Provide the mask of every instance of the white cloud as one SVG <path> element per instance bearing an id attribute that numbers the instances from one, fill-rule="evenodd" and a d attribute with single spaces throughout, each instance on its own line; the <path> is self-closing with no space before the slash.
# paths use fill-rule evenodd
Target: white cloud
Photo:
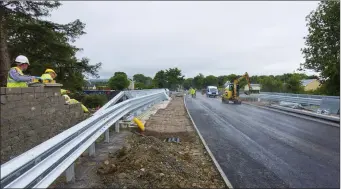
<path id="1" fill-rule="evenodd" d="M 117 71 L 123 71 L 130 75 L 137 73 L 142 73 L 153 77 L 157 71 L 176 66 L 180 68 L 185 76 L 192 77 L 200 73 L 218 75 L 235 73 L 240 74 L 246 71 L 252 75 L 261 74 L 272 75 L 291 72 L 299 67 L 302 57 L 300 50 L 304 45 L 303 37 L 307 34 L 305 18 L 309 13 L 317 7 L 318 2 L 285 2 L 279 1 L 252 2 L 242 1 L 238 2 L 220 1 L 210 2 L 206 1 L 188 2 L 150 1 L 136 2 L 100 1 L 70 2 L 64 1 L 62 6 L 52 13 L 51 20 L 61 23 L 66 23 L 78 18 L 86 24 L 86 33 L 75 44 L 85 50 L 78 55 L 89 57 L 92 62 L 102 62 L 103 64 L 100 74 L 103 78 L 107 78 Z"/>

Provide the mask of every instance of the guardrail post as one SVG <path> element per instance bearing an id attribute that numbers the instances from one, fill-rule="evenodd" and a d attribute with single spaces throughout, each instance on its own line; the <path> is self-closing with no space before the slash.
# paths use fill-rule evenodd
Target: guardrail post
<path id="1" fill-rule="evenodd" d="M 95 157 L 95 143 L 92 143 L 89 147 L 89 156 L 93 157 L 94 155 Z"/>
<path id="2" fill-rule="evenodd" d="M 119 126 L 119 122 L 118 120 L 115 124 L 115 132 L 119 133 L 119 129 L 120 125 Z"/>
<path id="3" fill-rule="evenodd" d="M 108 143 L 110 142 L 109 131 L 109 127 L 105 132 L 105 142 Z"/>
<path id="4" fill-rule="evenodd" d="M 67 183 L 74 182 L 75 182 L 75 172 L 74 163 L 72 163 L 66 170 L 65 172 L 66 176 L 66 181 Z"/>

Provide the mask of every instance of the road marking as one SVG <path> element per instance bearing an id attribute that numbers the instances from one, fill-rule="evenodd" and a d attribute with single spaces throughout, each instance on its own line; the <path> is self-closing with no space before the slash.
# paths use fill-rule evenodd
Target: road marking
<path id="1" fill-rule="evenodd" d="M 186 104 L 186 96 L 184 96 L 184 102 L 185 108 L 196 131 L 204 146 L 206 150 L 210 156 L 219 172 L 223 179 L 225 183 L 228 188 L 233 189 L 233 187 L 231 183 L 228 179 L 224 172 L 218 163 L 213 154 L 209 148 L 197 127 L 195 123 L 190 114 Z"/>

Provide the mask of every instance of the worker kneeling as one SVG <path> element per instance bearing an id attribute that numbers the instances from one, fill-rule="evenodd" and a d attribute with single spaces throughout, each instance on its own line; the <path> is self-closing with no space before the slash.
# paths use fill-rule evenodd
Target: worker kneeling
<path id="1" fill-rule="evenodd" d="M 65 99 L 67 104 L 75 104 L 80 103 L 82 108 L 83 112 L 88 113 L 89 113 L 89 110 L 81 103 L 75 99 L 71 99 L 68 95 L 63 95 L 63 96 Z"/>

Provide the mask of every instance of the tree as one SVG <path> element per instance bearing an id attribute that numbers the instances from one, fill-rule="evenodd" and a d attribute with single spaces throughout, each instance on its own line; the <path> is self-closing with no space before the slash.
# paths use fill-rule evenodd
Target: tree
<path id="1" fill-rule="evenodd" d="M 145 83 L 147 77 L 142 74 L 136 74 L 133 76 L 133 80 L 136 82 Z"/>
<path id="2" fill-rule="evenodd" d="M 301 81 L 301 76 L 298 74 L 292 74 L 290 78 L 288 78 L 287 82 L 285 84 L 285 92 L 292 93 L 299 93 L 303 91 L 303 87 Z"/>
<path id="3" fill-rule="evenodd" d="M 233 81 L 238 78 L 238 76 L 234 74 L 231 74 L 227 76 L 227 81 L 230 81 L 231 83 L 235 82 Z"/>
<path id="4" fill-rule="evenodd" d="M 167 88 L 167 84 L 168 85 L 165 71 L 161 70 L 159 71 L 158 71 L 154 77 L 153 82 L 154 87 L 159 88 Z"/>
<path id="5" fill-rule="evenodd" d="M 140 74 L 135 74 L 133 77 L 133 79 L 135 83 L 135 87 L 136 89 L 138 85 L 139 90 L 140 89 L 150 88 L 152 84 L 152 78 L 148 77 L 144 76 L 146 75 Z"/>
<path id="6" fill-rule="evenodd" d="M 260 79 L 261 89 L 262 91 L 267 92 L 282 92 L 283 88 L 283 83 L 279 80 L 275 79 L 275 77 L 270 77 L 271 76 L 267 77 L 262 77 L 264 78 Z"/>
<path id="7" fill-rule="evenodd" d="M 204 83 L 205 87 L 210 86 L 217 86 L 218 84 L 218 78 L 212 75 L 208 75 L 210 76 L 206 76 L 204 80 Z"/>
<path id="8" fill-rule="evenodd" d="M 326 85 L 327 93 L 331 95 L 340 95 L 340 1 L 321 1 L 318 6 L 316 10 L 312 11 L 306 18 L 308 29 L 308 35 L 304 38 L 306 47 L 301 50 L 305 58 L 305 62 L 301 64 L 300 70 L 306 69 L 310 69 L 320 73 L 320 81 Z"/>
<path id="9" fill-rule="evenodd" d="M 138 82 L 134 82 L 134 88 L 137 89 L 144 89 L 147 87 L 143 84 L 145 83 Z"/>
<path id="10" fill-rule="evenodd" d="M 126 74 L 127 73 L 121 72 L 115 72 L 114 76 L 110 78 L 108 83 L 109 87 L 113 90 L 121 90 L 125 89 L 129 86 L 130 82 Z"/>
<path id="11" fill-rule="evenodd" d="M 0 58 L 1 62 L 0 67 L 0 81 L 2 86 L 6 85 L 7 75 L 11 63 L 17 55 L 22 54 L 28 57 L 30 61 L 30 66 L 28 70 L 28 74 L 40 76 L 46 68 L 54 68 L 58 75 L 56 80 L 61 83 L 67 88 L 73 90 L 80 90 L 84 80 L 84 75 L 92 76 L 96 76 L 101 64 L 90 65 L 88 58 L 77 59 L 75 55 L 80 49 L 70 44 L 83 34 L 85 34 L 84 30 L 85 24 L 78 20 L 63 25 L 40 19 L 45 16 L 49 16 L 49 12 L 54 8 L 58 8 L 61 4 L 56 1 L 17 1 L 4 2 L 0 2 L 0 33 Z"/>
<path id="12" fill-rule="evenodd" d="M 172 90 L 176 89 L 180 84 L 181 86 L 184 80 L 184 76 L 182 74 L 180 69 L 176 68 L 170 68 L 168 69 L 167 69 L 165 73 L 167 82 L 168 84 L 168 88 L 172 89 Z"/>
<path id="13" fill-rule="evenodd" d="M 96 95 L 85 95 L 82 100 L 82 102 L 86 107 L 91 108 L 95 108 L 99 106 L 102 107 L 104 104 L 108 102 L 107 96 L 105 95 L 98 95 L 94 94 Z"/>
<path id="14" fill-rule="evenodd" d="M 193 84 L 195 88 L 199 89 L 203 89 L 204 87 L 204 80 L 205 78 L 203 74 L 199 73 L 198 75 L 193 78 Z"/>
<path id="15" fill-rule="evenodd" d="M 224 85 L 228 80 L 229 79 L 227 75 L 221 75 L 223 76 L 218 76 L 217 80 L 218 78 L 218 86 L 220 87 L 224 86 Z"/>
<path id="16" fill-rule="evenodd" d="M 183 85 L 184 89 L 188 89 L 192 87 L 193 87 L 193 78 L 187 78 L 186 80 L 185 78 Z"/>

